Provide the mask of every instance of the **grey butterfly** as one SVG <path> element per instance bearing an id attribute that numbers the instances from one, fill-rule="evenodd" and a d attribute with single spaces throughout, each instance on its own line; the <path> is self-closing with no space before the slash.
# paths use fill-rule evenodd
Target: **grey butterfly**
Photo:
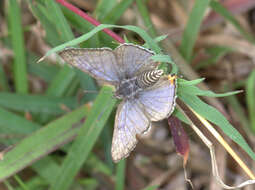
<path id="1" fill-rule="evenodd" d="M 151 58 L 155 53 L 138 45 L 124 43 L 120 45 L 115 49 L 113 50 L 109 48 L 87 49 L 81 48 L 67 48 L 58 53 L 67 63 L 72 65 L 91 75 L 93 77 L 116 87 L 115 96 L 117 98 L 122 99 L 122 101 L 118 106 L 115 121 L 111 152 L 113 161 L 117 162 L 128 156 L 135 147 L 137 143 L 137 135 L 141 136 L 147 132 L 150 129 L 152 121 L 159 121 L 169 116 L 172 112 L 175 106 L 176 90 L 176 84 L 175 79 L 169 79 L 169 76 L 164 76 L 162 70 L 157 69 L 158 63 L 153 61 Z"/>

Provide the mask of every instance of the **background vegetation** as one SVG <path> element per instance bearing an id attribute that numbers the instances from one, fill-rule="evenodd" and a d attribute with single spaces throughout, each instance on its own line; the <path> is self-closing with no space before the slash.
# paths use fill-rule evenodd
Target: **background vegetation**
<path id="1" fill-rule="evenodd" d="M 68 1 L 96 20 L 83 19 L 62 4 L 66 1 L 22 0 L 6 0 L 0 2 L 0 140 L 1 150 L 0 173 L 1 189 L 112 189 L 190 189 L 190 185 L 185 180 L 181 156 L 176 153 L 167 122 L 156 123 L 151 132 L 138 145 L 129 158 L 117 164 L 112 163 L 110 154 L 111 140 L 116 104 L 116 100 L 111 97 L 112 89 L 108 87 L 101 88 L 95 81 L 83 72 L 62 63 L 58 56 L 52 52 L 40 63 L 36 62 L 50 50 L 55 53 L 53 48 L 75 39 L 71 45 L 90 48 L 107 47 L 114 48 L 123 40 L 142 45 L 145 41 L 147 46 L 160 55 L 154 59 L 171 64 L 163 64 L 164 68 L 178 69 L 178 96 L 180 100 L 215 125 L 216 129 L 223 135 L 245 163 L 252 169 L 254 165 L 254 153 L 255 111 L 254 88 L 255 76 L 254 65 L 255 47 L 254 28 L 255 2 L 251 0 L 227 0 L 223 1 L 205 0 L 156 1 L 150 0 L 102 0 L 94 1 L 72 0 Z M 211 175 L 210 156 L 208 150 L 190 127 L 184 123 L 185 129 L 190 140 L 190 154 L 187 166 L 187 173 L 196 189 L 220 189 Z M 235 184 L 247 177 L 236 163 L 205 129 L 200 128 L 214 143 L 221 176 L 226 183 Z M 117 33 L 120 38 L 117 40 L 94 26 L 97 22 L 107 24 L 117 24 L 122 27 L 105 26 Z M 243 89 L 242 93 L 215 94 L 211 91 L 221 93 Z M 178 110 L 173 114 L 185 121 Z M 233 95 L 220 99 L 214 98 L 227 95 Z M 84 93 L 91 90 L 99 93 Z M 205 78 L 204 82 L 195 79 Z M 82 36 L 82 41 L 77 37 Z"/>

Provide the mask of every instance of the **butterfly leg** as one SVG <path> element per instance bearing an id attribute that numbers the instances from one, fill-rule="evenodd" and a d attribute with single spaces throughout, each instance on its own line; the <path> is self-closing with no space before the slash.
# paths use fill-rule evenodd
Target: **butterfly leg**
<path id="1" fill-rule="evenodd" d="M 170 81 L 171 85 L 173 85 L 174 84 L 176 79 L 177 79 L 177 75 L 169 75 L 167 76 L 169 81 Z"/>

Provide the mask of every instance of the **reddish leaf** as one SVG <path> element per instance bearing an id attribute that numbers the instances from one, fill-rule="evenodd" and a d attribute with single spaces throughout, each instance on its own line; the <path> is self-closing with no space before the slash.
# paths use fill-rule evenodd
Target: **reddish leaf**
<path id="1" fill-rule="evenodd" d="M 184 164 L 185 166 L 188 158 L 189 152 L 189 144 L 187 135 L 183 128 L 181 124 L 181 122 L 177 117 L 171 116 L 168 118 L 168 122 L 171 132 L 176 149 L 177 153 L 178 153 L 183 157 L 184 161 Z"/>

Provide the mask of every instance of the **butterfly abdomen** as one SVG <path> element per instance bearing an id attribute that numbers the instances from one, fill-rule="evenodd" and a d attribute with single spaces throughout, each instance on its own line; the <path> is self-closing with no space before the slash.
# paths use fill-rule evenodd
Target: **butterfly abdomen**
<path id="1" fill-rule="evenodd" d="M 151 71 L 146 71 L 141 74 L 137 77 L 137 83 L 140 88 L 146 88 L 151 86 L 155 84 L 160 78 L 163 74 L 163 70 L 149 70 Z"/>

